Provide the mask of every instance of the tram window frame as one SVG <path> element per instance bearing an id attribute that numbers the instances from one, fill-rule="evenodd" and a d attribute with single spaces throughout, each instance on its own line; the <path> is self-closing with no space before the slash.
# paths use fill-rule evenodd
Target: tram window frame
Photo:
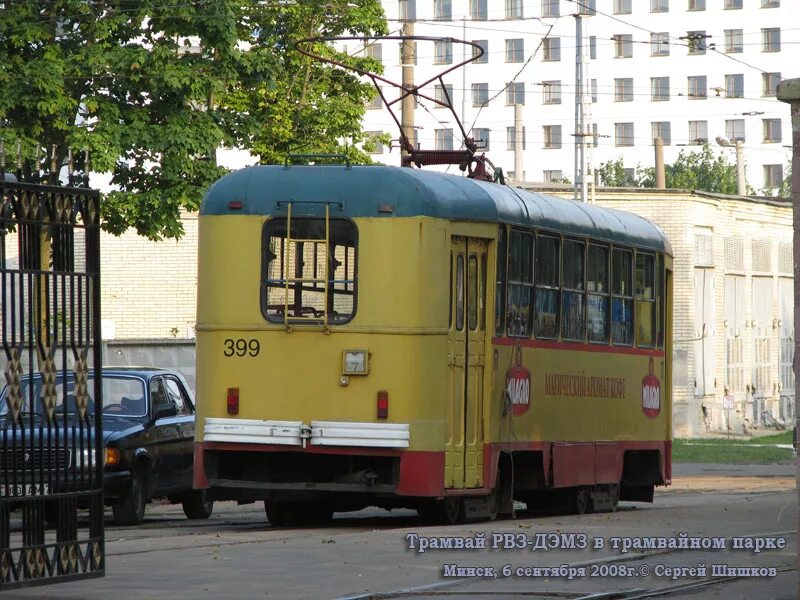
<path id="1" fill-rule="evenodd" d="M 560 327 L 560 287 L 561 239 L 557 236 L 537 233 L 535 242 L 536 252 L 534 259 L 534 333 L 537 338 L 548 339 L 557 339 Z M 540 319 L 544 314 L 553 315 L 553 321 L 547 324 L 547 329 L 543 328 L 544 322 Z M 547 314 L 541 308 L 545 300 L 550 310 Z M 549 240 L 554 242 L 554 246 L 549 246 L 542 240 Z M 543 269 L 546 259 L 550 264 L 548 270 Z M 555 255 L 551 255 L 554 247 Z"/>
<path id="2" fill-rule="evenodd" d="M 475 254 L 469 254 L 467 261 L 467 292 L 468 326 L 470 331 L 475 331 L 478 329 L 479 303 L 479 263 Z"/>
<path id="3" fill-rule="evenodd" d="M 358 228 L 352 220 L 341 218 L 328 220 L 328 247 L 320 257 L 320 249 L 325 247 L 325 218 L 301 217 L 292 219 L 292 240 L 314 240 L 311 252 L 307 252 L 305 245 L 310 242 L 293 242 L 294 249 L 286 248 L 287 220 L 284 216 L 267 220 L 262 229 L 262 256 L 260 298 L 262 316 L 270 323 L 318 323 L 323 321 L 323 308 L 327 308 L 327 325 L 342 325 L 351 321 L 357 313 L 358 285 L 358 251 L 359 243 Z M 287 277 L 298 277 L 296 266 L 294 275 L 288 275 L 285 270 L 298 248 L 295 244 L 301 244 L 304 260 L 300 268 L 303 278 L 316 278 L 320 261 L 328 261 L 327 297 L 324 283 L 297 282 L 289 286 L 289 318 L 284 317 L 285 294 Z M 337 300 L 349 297 L 353 298 L 347 311 L 336 310 Z M 305 303 L 309 296 L 313 299 L 315 295 L 323 297 L 307 307 Z M 342 266 L 345 270 L 341 279 L 336 273 Z M 306 276 L 305 270 L 310 261 L 310 277 Z M 274 289 L 276 298 L 269 297 Z M 276 248 L 272 244 L 272 240 L 276 240 Z M 274 260 L 280 261 L 273 267 Z"/>
<path id="4" fill-rule="evenodd" d="M 656 257 L 654 253 L 637 251 L 635 260 L 634 281 L 635 302 L 634 313 L 636 346 L 651 348 L 656 347 L 657 313 L 657 292 Z"/>
<path id="5" fill-rule="evenodd" d="M 561 280 L 561 335 L 564 340 L 576 342 L 585 342 L 586 333 L 586 240 L 564 239 L 562 243 L 561 264 L 562 271 Z M 574 263 L 568 265 L 568 261 Z"/>
<path id="6" fill-rule="evenodd" d="M 634 340 L 634 300 L 633 279 L 634 253 L 632 249 L 614 247 L 612 251 L 611 278 L 611 336 L 612 344 L 622 346 L 633 346 Z M 628 256 L 627 272 L 623 280 L 619 280 L 617 273 L 622 265 L 617 260 L 618 256 Z M 617 335 L 621 331 L 617 324 L 621 323 L 626 326 L 626 330 L 621 330 L 626 333 L 625 337 Z M 618 314 L 621 318 L 617 318 Z"/>
<path id="7" fill-rule="evenodd" d="M 453 288 L 454 258 L 454 254 L 451 250 L 449 258 L 449 276 L 448 283 L 449 291 L 448 314 L 448 329 L 452 329 L 453 315 Z"/>
<path id="8" fill-rule="evenodd" d="M 611 254 L 609 246 L 589 243 L 587 251 L 587 338 L 589 343 L 596 344 L 608 344 L 610 340 L 610 280 L 611 276 L 610 259 Z M 599 336 L 595 333 L 599 331 Z"/>
<path id="9" fill-rule="evenodd" d="M 506 296 L 507 262 L 508 258 L 507 253 L 507 240 L 508 238 L 506 225 L 500 225 L 498 229 L 498 237 L 496 247 L 496 269 L 495 278 L 496 282 L 495 297 L 495 335 L 499 336 L 503 336 L 505 332 Z"/>
<path id="10" fill-rule="evenodd" d="M 456 297 L 455 304 L 455 329 L 460 332 L 464 330 L 465 320 L 464 302 L 465 296 L 465 287 L 464 282 L 465 274 L 464 255 L 460 252 L 456 254 L 456 269 L 455 292 Z"/>
<path id="11" fill-rule="evenodd" d="M 658 321 L 657 326 L 656 347 L 664 350 L 666 325 L 666 306 L 667 302 L 666 295 L 666 263 L 664 254 L 657 254 L 657 303 Z"/>
<path id="12" fill-rule="evenodd" d="M 486 316 L 487 294 L 487 283 L 488 279 L 487 270 L 488 262 L 486 253 L 485 252 L 481 254 L 480 269 L 480 288 L 479 292 L 480 310 L 480 330 L 486 332 Z"/>
<path id="13" fill-rule="evenodd" d="M 509 236 L 508 251 L 508 272 L 506 316 L 508 337 L 517 337 L 530 338 L 532 330 L 533 292 L 534 282 L 534 236 L 533 232 L 512 229 Z M 524 304 L 527 295 L 527 305 Z"/>

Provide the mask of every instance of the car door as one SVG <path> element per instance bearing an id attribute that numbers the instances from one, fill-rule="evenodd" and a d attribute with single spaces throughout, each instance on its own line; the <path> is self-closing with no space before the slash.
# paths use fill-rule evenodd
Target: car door
<path id="1" fill-rule="evenodd" d="M 174 407 L 177 412 L 177 406 L 173 404 L 167 393 L 162 376 L 152 377 L 149 383 L 151 418 L 152 425 L 149 434 L 152 444 L 150 452 L 153 457 L 153 495 L 156 496 L 170 492 L 179 486 L 180 478 L 180 431 L 179 418 L 176 413 L 168 416 L 158 416 L 159 411 L 164 407 Z"/>
<path id="2" fill-rule="evenodd" d="M 190 490 L 192 486 L 195 424 L 193 406 L 189 395 L 180 379 L 173 375 L 163 376 L 164 387 L 169 398 L 177 407 L 177 421 L 179 429 L 179 453 L 177 457 L 178 465 L 175 473 L 178 485 Z"/>

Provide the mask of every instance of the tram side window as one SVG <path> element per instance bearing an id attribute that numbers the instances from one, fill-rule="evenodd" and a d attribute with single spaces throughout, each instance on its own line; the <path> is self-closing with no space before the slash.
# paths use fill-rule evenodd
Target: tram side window
<path id="1" fill-rule="evenodd" d="M 563 283 L 562 300 L 562 335 L 565 340 L 583 341 L 585 337 L 585 248 L 584 242 L 564 241 L 562 279 Z"/>
<path id="2" fill-rule="evenodd" d="M 512 230 L 510 236 L 509 250 L 507 323 L 508 335 L 512 337 L 530 337 L 532 326 L 531 313 L 532 305 L 531 298 L 533 287 L 533 234 Z"/>
<path id="3" fill-rule="evenodd" d="M 633 261 L 632 252 L 628 250 L 614 249 L 612 256 L 612 343 L 623 345 L 633 345 L 633 298 L 632 279 Z"/>
<path id="4" fill-rule="evenodd" d="M 262 242 L 263 248 L 261 293 L 262 313 L 271 322 L 300 319 L 322 320 L 327 312 L 327 321 L 331 324 L 345 323 L 353 317 L 356 307 L 357 275 L 356 263 L 357 233 L 355 225 L 351 221 L 333 219 L 329 221 L 328 244 L 325 243 L 325 219 L 292 219 L 292 230 L 289 240 L 286 234 L 286 219 L 279 218 L 268 221 L 264 226 Z"/>
<path id="5" fill-rule="evenodd" d="M 502 336 L 505 331 L 505 290 L 507 259 L 507 240 L 506 225 L 500 225 L 498 232 L 497 252 L 495 314 L 495 335 Z"/>
<path id="6" fill-rule="evenodd" d="M 535 336 L 541 338 L 556 338 L 558 334 L 558 312 L 560 261 L 560 239 L 539 235 L 537 239 L 537 251 L 535 259 L 534 325 Z"/>
<path id="7" fill-rule="evenodd" d="M 637 252 L 636 257 L 635 288 L 636 305 L 635 309 L 636 331 L 636 342 L 638 346 L 651 347 L 655 345 L 656 318 L 655 279 L 655 255 Z"/>
<path id="8" fill-rule="evenodd" d="M 590 244 L 588 250 L 587 284 L 588 294 L 588 337 L 590 342 L 603 343 L 609 343 L 609 248 Z"/>

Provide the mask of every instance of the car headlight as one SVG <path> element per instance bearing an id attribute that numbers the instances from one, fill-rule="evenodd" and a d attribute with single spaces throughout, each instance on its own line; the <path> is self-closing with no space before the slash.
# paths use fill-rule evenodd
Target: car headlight
<path id="1" fill-rule="evenodd" d="M 103 448 L 104 458 L 104 464 L 108 466 L 114 466 L 119 464 L 119 450 L 115 448 Z M 93 459 L 94 448 L 90 449 L 82 449 L 81 453 L 83 461 L 82 464 L 87 466 Z"/>

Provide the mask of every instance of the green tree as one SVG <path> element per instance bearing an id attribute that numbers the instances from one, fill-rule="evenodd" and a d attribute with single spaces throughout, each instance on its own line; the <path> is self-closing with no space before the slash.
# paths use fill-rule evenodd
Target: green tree
<path id="1" fill-rule="evenodd" d="M 617 159 L 603 163 L 596 170 L 599 177 L 600 184 L 607 187 L 639 187 L 639 183 L 636 179 L 635 172 L 633 178 L 625 169 L 622 157 Z"/>
<path id="2" fill-rule="evenodd" d="M 23 175 L 27 181 L 42 178 L 56 184 L 69 154 L 73 156 L 77 176 L 86 176 L 88 150 L 91 171 L 109 174 L 115 191 L 106 195 L 103 205 L 105 229 L 117 234 L 132 226 L 148 238 L 179 237 L 182 231 L 179 219 L 180 209 L 196 209 L 207 187 L 225 171 L 216 164 L 215 151 L 221 146 L 247 148 L 264 162 L 281 162 L 287 152 L 343 152 L 358 163 L 370 160 L 358 147 L 365 139 L 360 127 L 365 102 L 375 92 L 354 75 L 300 55 L 294 48 L 295 40 L 313 36 L 384 34 L 386 24 L 379 0 L 232 1 L 132 0 L 27 0 L 5 3 L 0 13 L 0 137 L 11 154 L 21 145 Z M 380 67 L 373 59 L 352 57 L 321 43 L 314 49 L 363 66 Z"/>

